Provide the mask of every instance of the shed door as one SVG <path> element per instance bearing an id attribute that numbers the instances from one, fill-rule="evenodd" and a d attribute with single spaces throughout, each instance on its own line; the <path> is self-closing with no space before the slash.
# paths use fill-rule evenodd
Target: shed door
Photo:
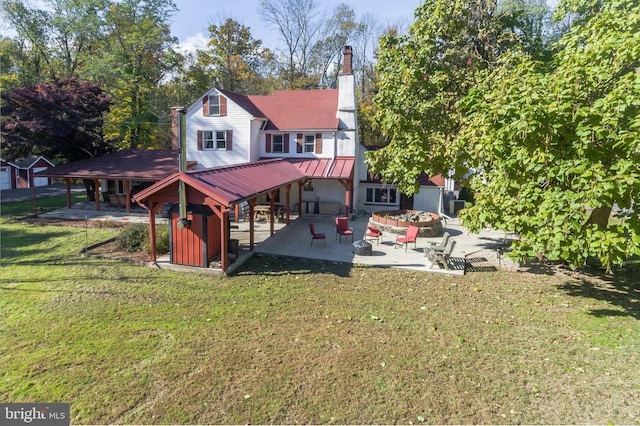
<path id="1" fill-rule="evenodd" d="M 47 186 L 49 182 L 47 177 L 34 177 L 34 186 L 38 187 L 41 186 Z M 33 169 L 33 173 L 39 172 L 40 171 L 47 170 L 47 167 L 34 167 Z"/>
<path id="2" fill-rule="evenodd" d="M 11 178 L 11 174 L 9 168 L 10 167 L 0 167 L 0 190 L 11 189 L 11 184 L 10 180 Z"/>

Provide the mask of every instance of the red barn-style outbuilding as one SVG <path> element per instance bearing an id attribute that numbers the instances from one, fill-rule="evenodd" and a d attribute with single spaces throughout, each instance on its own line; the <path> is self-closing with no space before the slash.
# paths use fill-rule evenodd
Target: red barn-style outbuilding
<path id="1" fill-rule="evenodd" d="M 171 214 L 170 227 L 172 236 L 170 258 L 172 263 L 185 265 L 207 267 L 209 262 L 216 256 L 220 256 L 221 268 L 224 273 L 229 266 L 229 240 L 230 230 L 229 213 L 245 201 L 249 204 L 250 238 L 250 250 L 254 249 L 254 226 L 256 201 L 259 195 L 268 194 L 269 202 L 270 234 L 274 235 L 275 205 L 275 192 L 284 187 L 286 196 L 284 205 L 286 223 L 289 224 L 290 208 L 290 192 L 293 184 L 297 184 L 297 190 L 301 193 L 306 176 L 297 166 L 284 159 L 274 159 L 223 167 L 179 172 L 171 175 L 133 196 L 134 201 L 148 210 L 150 231 L 151 261 L 156 262 L 155 239 L 155 216 L 165 203 L 179 203 L 179 183 L 184 182 L 187 207 L 187 218 L 181 218 L 179 214 Z M 179 226 L 179 222 L 184 219 L 190 220 L 188 227 Z"/>

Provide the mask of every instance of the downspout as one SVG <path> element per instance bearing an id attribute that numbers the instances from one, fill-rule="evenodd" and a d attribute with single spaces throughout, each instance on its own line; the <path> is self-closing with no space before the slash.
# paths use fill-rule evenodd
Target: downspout
<path id="1" fill-rule="evenodd" d="M 178 140 L 179 162 L 179 171 L 181 174 L 187 171 L 186 148 L 186 109 L 182 108 L 177 111 L 178 115 L 177 123 L 178 125 Z M 189 228 L 191 224 L 191 221 L 187 219 L 187 210 L 186 189 L 184 181 L 180 178 L 179 183 L 179 212 L 180 218 L 177 223 L 177 228 L 182 229 Z"/>

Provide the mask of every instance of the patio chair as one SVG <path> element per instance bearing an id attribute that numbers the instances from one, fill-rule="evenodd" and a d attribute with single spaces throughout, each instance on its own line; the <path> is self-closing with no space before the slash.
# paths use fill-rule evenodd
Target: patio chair
<path id="1" fill-rule="evenodd" d="M 310 232 L 312 236 L 311 245 L 312 247 L 314 239 L 315 240 L 323 240 L 324 245 L 326 246 L 326 235 L 323 233 L 316 232 L 314 224 L 310 221 L 309 226 Z"/>
<path id="2" fill-rule="evenodd" d="M 445 269 L 449 269 L 449 260 L 452 252 L 457 242 L 451 238 L 449 239 L 445 248 L 443 251 L 433 250 L 427 250 L 427 258 L 431 263 L 429 269 L 433 268 L 436 263 L 441 263 L 444 265 Z"/>
<path id="3" fill-rule="evenodd" d="M 367 230 L 365 234 L 365 239 L 366 241 L 367 237 L 371 240 L 376 239 L 378 245 L 380 240 L 382 240 L 383 233 L 380 229 L 376 227 L 371 225 L 367 225 Z"/>
<path id="4" fill-rule="evenodd" d="M 414 250 L 417 246 L 417 238 L 420 228 L 414 225 L 410 225 L 405 235 L 403 236 L 398 236 L 396 239 L 396 245 L 405 245 L 405 253 L 407 250 L 408 243 L 414 242 Z"/>
<path id="5" fill-rule="evenodd" d="M 444 251 L 450 238 L 450 234 L 448 232 L 444 232 L 442 240 L 438 243 L 428 243 L 427 247 L 424 248 L 424 253 L 426 257 L 430 251 Z"/>
<path id="6" fill-rule="evenodd" d="M 352 243 L 353 241 L 353 228 L 349 227 L 348 224 L 348 217 L 337 217 L 336 220 L 336 237 L 340 236 L 340 244 L 342 235 L 347 236 L 351 235 Z"/>

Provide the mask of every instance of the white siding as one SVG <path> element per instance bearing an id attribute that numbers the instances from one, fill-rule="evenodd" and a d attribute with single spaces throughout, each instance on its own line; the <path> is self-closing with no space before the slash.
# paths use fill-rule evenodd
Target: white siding
<path id="1" fill-rule="evenodd" d="M 413 204 L 414 210 L 428 211 L 435 213 L 439 213 L 440 205 L 441 191 L 440 187 L 428 186 L 421 186 L 420 191 L 416 194 L 414 194 L 414 200 Z"/>
<path id="2" fill-rule="evenodd" d="M 284 134 L 284 133 L 268 131 L 261 132 L 259 137 L 260 143 L 260 156 L 267 158 L 330 158 L 334 157 L 334 151 L 335 141 L 333 132 L 329 133 L 322 133 L 322 153 L 317 154 L 308 152 L 306 153 L 297 153 L 297 145 L 296 138 L 298 133 L 305 135 L 315 134 L 320 132 L 307 131 L 293 132 L 289 133 L 289 144 L 287 152 L 278 152 L 266 153 L 266 134 L 271 133 Z"/>
<path id="3" fill-rule="evenodd" d="M 223 116 L 203 116 L 202 109 L 202 97 L 197 101 L 191 105 L 187 112 L 187 160 L 198 162 L 198 168 L 205 168 L 244 163 L 251 161 L 251 148 L 252 116 L 228 98 L 227 103 L 227 114 Z M 197 130 L 206 131 L 223 131 L 232 130 L 232 150 L 198 150 L 197 135 Z"/>
<path id="4" fill-rule="evenodd" d="M 265 121 L 262 120 L 253 120 L 250 125 L 250 143 L 249 162 L 257 161 L 261 158 L 261 153 L 264 149 L 263 147 L 261 152 L 261 141 L 265 140 L 260 130 Z"/>

